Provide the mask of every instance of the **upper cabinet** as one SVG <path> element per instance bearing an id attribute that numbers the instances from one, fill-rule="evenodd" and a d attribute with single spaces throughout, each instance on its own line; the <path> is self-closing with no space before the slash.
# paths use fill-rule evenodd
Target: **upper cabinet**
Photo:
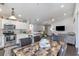
<path id="1" fill-rule="evenodd" d="M 12 22 L 16 25 L 16 29 L 27 29 L 28 26 L 27 23 L 16 21 Z"/>
<path id="2" fill-rule="evenodd" d="M 4 24 L 7 25 L 12 24 L 12 20 L 10 20 L 2 19 L 1 22 L 2 24 L 1 28 L 4 29 Z"/>
<path id="3" fill-rule="evenodd" d="M 28 23 L 20 22 L 21 21 L 16 21 L 3 19 L 1 20 L 0 21 L 0 28 L 4 29 L 4 24 L 8 25 L 12 24 L 15 25 L 15 29 L 28 29 Z"/>
<path id="4" fill-rule="evenodd" d="M 3 18 L 2 23 L 5 24 L 12 24 L 12 21 L 10 20 L 4 20 Z"/>

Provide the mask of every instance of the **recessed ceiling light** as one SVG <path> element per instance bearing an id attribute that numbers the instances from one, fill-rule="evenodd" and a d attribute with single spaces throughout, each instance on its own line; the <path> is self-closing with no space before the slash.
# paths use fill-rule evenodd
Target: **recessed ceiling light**
<path id="1" fill-rule="evenodd" d="M 0 13 L 2 10 L 2 8 L 0 8 Z"/>
<path id="2" fill-rule="evenodd" d="M 17 16 L 22 17 L 22 15 L 20 14 Z"/>
<path id="3" fill-rule="evenodd" d="M 56 20 L 54 19 L 53 17 L 52 22 Z"/>
<path id="4" fill-rule="evenodd" d="M 68 14 L 64 13 L 64 17 L 65 16 Z"/>
<path id="5" fill-rule="evenodd" d="M 39 21 L 39 19 L 35 19 L 38 21 Z"/>
<path id="6" fill-rule="evenodd" d="M 59 7 L 64 8 L 64 5 L 63 4 Z"/>

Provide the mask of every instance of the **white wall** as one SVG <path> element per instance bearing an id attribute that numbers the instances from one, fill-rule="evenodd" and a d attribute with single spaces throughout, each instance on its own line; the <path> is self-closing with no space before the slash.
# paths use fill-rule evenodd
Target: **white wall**
<path id="1" fill-rule="evenodd" d="M 56 26 L 65 26 L 65 31 L 59 31 L 57 32 L 63 33 L 74 32 L 74 27 L 73 29 L 74 22 L 73 24 L 73 19 L 74 18 L 70 17 L 69 18 L 58 21 L 53 23 L 52 26 L 54 27 L 54 31 L 56 31 Z"/>
<path id="2" fill-rule="evenodd" d="M 77 52 L 79 55 L 79 9 L 78 11 L 79 7 L 79 6 L 78 2 L 75 6 L 75 12 L 74 10 L 73 20 L 75 17 L 75 22 L 74 26 L 76 35 L 76 48 L 78 48 L 78 52 Z"/>
<path id="3" fill-rule="evenodd" d="M 53 31 L 56 31 L 55 27 L 57 26 L 61 26 L 65 25 L 66 28 L 65 31 L 59 31 L 57 32 L 63 33 L 74 32 L 75 30 L 74 26 L 73 19 L 74 18 L 70 17 L 69 18 L 58 21 L 53 22 L 51 25 L 53 25 L 55 30 Z M 41 30 L 42 32 L 43 28 L 43 25 L 40 25 L 34 24 L 34 32 L 40 31 Z M 48 28 L 48 34 L 50 35 L 52 33 L 50 29 L 51 27 L 50 25 Z"/>
<path id="4" fill-rule="evenodd" d="M 36 32 L 44 30 L 43 29 L 43 25 L 34 24 L 34 30 L 32 31 Z"/>

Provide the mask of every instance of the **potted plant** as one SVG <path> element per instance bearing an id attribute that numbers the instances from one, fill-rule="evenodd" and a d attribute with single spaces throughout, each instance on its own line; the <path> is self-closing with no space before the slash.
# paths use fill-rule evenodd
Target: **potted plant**
<path id="1" fill-rule="evenodd" d="M 47 33 L 44 31 L 43 30 L 41 38 L 47 38 Z"/>

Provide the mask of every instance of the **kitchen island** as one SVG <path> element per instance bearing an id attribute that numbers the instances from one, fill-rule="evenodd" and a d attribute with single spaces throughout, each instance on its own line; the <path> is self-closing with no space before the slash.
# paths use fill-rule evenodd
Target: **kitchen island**
<path id="1" fill-rule="evenodd" d="M 60 51 L 61 47 L 62 46 L 64 42 L 61 42 L 57 43 L 56 41 L 52 41 L 51 43 L 50 41 L 51 47 L 52 48 L 42 48 L 44 49 L 40 48 L 39 43 L 40 42 L 37 42 L 32 45 L 31 44 L 23 47 L 17 48 L 15 48 L 11 51 L 13 51 L 14 55 L 19 56 L 57 56 L 59 51 Z M 66 45 L 65 45 L 66 47 L 68 46 Z"/>

